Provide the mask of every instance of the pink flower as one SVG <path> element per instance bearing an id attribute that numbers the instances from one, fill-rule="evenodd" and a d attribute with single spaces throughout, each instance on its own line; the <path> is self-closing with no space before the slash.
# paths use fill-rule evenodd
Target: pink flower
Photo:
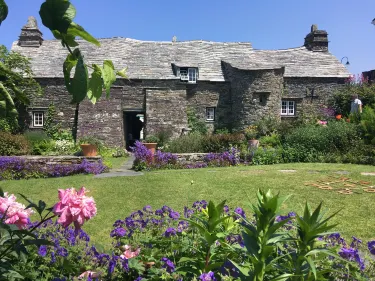
<path id="1" fill-rule="evenodd" d="M 29 221 L 29 219 L 30 215 L 34 212 L 30 209 L 26 209 L 25 205 L 22 204 L 18 202 L 16 202 L 16 198 L 13 194 L 9 195 L 7 194 L 9 193 L 4 193 L 4 197 L 0 197 L 0 215 L 4 216 L 5 214 L 5 223 L 8 224 L 12 224 L 16 225 L 19 229 L 26 228 L 27 225 Z"/>
<path id="2" fill-rule="evenodd" d="M 78 192 L 73 188 L 68 189 L 64 190 L 59 188 L 59 194 L 58 196 L 60 200 L 54 207 L 53 211 L 58 217 L 59 215 L 58 223 L 62 224 L 65 227 L 67 227 L 73 222 L 76 229 L 80 229 L 84 222 L 90 219 L 97 214 L 97 210 L 94 198 L 85 196 L 86 190 L 83 186 Z"/>
<path id="3" fill-rule="evenodd" d="M 86 271 L 84 272 L 80 275 L 79 275 L 78 279 L 87 278 L 87 277 L 94 278 L 99 278 L 102 274 L 101 272 L 95 273 L 97 272 L 90 271 Z"/>
<path id="4" fill-rule="evenodd" d="M 128 259 L 133 258 L 139 255 L 140 251 L 140 248 L 139 248 L 135 251 L 131 251 L 131 246 L 127 245 L 124 246 L 125 250 L 122 255 L 119 256 L 123 259 Z"/>

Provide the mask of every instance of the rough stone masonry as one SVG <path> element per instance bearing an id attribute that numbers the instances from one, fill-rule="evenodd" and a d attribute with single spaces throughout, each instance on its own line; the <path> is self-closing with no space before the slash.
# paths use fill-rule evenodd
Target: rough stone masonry
<path id="1" fill-rule="evenodd" d="M 256 50 L 247 42 L 173 41 L 167 42 L 143 41 L 126 38 L 112 38 L 100 39 L 101 47 L 97 47 L 84 41 L 78 40 L 87 64 L 100 63 L 105 59 L 111 59 L 117 69 L 128 68 L 128 79 L 118 79 L 112 88 L 110 98 L 101 100 L 94 105 L 87 101 L 81 102 L 78 123 L 78 136 L 94 134 L 110 145 L 121 146 L 129 144 L 133 127 L 133 117 L 141 115 L 144 119 L 144 136 L 155 134 L 162 130 L 169 130 L 175 138 L 179 136 L 188 126 L 186 110 L 192 108 L 210 131 L 222 128 L 241 130 L 263 117 L 271 116 L 285 120 L 294 120 L 314 110 L 327 100 L 344 82 L 351 75 L 348 71 L 328 49 L 328 33 L 313 25 L 301 47 L 279 50 Z M 67 53 L 58 40 L 44 40 L 34 17 L 29 19 L 28 24 L 23 27 L 19 39 L 13 43 L 12 50 L 31 58 L 32 68 L 35 76 L 44 89 L 44 97 L 33 100 L 28 110 L 30 117 L 30 129 L 41 129 L 43 124 L 36 124 L 33 119 L 36 113 L 45 113 L 49 104 L 53 102 L 57 111 L 57 119 L 66 128 L 71 128 L 73 122 L 75 106 L 70 105 L 70 97 L 64 86 L 62 67 Z"/>

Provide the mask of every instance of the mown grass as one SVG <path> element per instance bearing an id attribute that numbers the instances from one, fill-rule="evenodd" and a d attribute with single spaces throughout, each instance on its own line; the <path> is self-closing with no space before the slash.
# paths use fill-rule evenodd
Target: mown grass
<path id="1" fill-rule="evenodd" d="M 352 195 L 342 195 L 332 191 L 326 191 L 310 186 L 303 185 L 305 182 L 314 181 L 332 176 L 341 177 L 334 172 L 341 171 L 349 171 L 350 175 L 344 175 L 355 180 L 366 180 L 375 183 L 375 177 L 361 175 L 360 172 L 375 172 L 375 167 L 345 164 L 315 164 L 285 164 L 281 165 L 198 169 L 194 170 L 169 170 L 146 172 L 144 176 L 132 177 L 122 177 L 98 179 L 90 175 L 81 175 L 62 178 L 40 179 L 0 182 L 0 186 L 6 191 L 13 193 L 22 193 L 35 200 L 40 199 L 44 200 L 51 205 L 57 201 L 57 189 L 84 186 L 90 190 L 90 195 L 94 197 L 97 203 L 98 215 L 83 227 L 91 235 L 93 242 L 108 246 L 110 242 L 109 234 L 112 228 L 113 222 L 118 219 L 123 219 L 133 211 L 141 208 L 146 205 L 151 205 L 154 209 L 166 205 L 181 211 L 184 205 L 191 205 L 194 201 L 204 199 L 218 201 L 227 199 L 230 206 L 242 206 L 246 208 L 247 202 L 255 202 L 255 194 L 258 188 L 270 189 L 275 193 L 279 192 L 283 195 L 292 195 L 282 207 L 284 214 L 291 210 L 301 213 L 306 200 L 314 207 L 323 200 L 325 209 L 330 213 L 341 210 L 331 223 L 339 223 L 336 230 L 348 237 L 354 235 L 366 240 L 375 238 L 375 220 L 373 213 L 375 194 L 357 192 Z M 279 169 L 296 169 L 296 173 L 280 173 Z"/>

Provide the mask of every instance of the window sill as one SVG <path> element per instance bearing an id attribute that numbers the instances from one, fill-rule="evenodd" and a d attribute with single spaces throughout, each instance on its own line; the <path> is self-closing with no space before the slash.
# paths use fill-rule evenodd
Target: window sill
<path id="1" fill-rule="evenodd" d="M 295 115 L 281 115 L 281 118 L 296 118 L 299 116 Z"/>
<path id="2" fill-rule="evenodd" d="M 206 123 L 214 123 L 216 121 L 214 120 L 205 120 Z"/>

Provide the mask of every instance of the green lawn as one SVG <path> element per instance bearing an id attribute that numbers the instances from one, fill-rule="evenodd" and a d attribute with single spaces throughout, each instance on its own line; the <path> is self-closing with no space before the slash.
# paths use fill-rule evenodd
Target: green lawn
<path id="1" fill-rule="evenodd" d="M 324 201 L 324 206 L 332 213 L 338 210 L 343 209 L 332 221 L 340 224 L 336 229 L 348 237 L 354 235 L 366 240 L 375 238 L 375 218 L 372 213 L 375 199 L 375 194 L 367 193 L 348 195 L 343 195 L 330 191 L 321 190 L 314 187 L 304 185 L 304 182 L 326 178 L 331 175 L 340 176 L 333 172 L 342 170 L 351 171 L 349 177 L 357 180 L 361 179 L 375 183 L 375 177 L 367 176 L 361 176 L 359 172 L 375 172 L 375 167 L 369 166 L 342 164 L 285 164 L 281 165 L 219 168 L 213 168 L 190 170 L 169 170 L 146 172 L 144 176 L 97 179 L 90 175 L 82 175 L 62 178 L 25 180 L 2 182 L 1 186 L 7 192 L 27 194 L 30 198 L 44 200 L 51 205 L 57 201 L 57 189 L 84 186 L 90 190 L 97 203 L 98 213 L 96 217 L 85 225 L 84 229 L 91 235 L 93 241 L 108 246 L 110 241 L 109 235 L 113 222 L 118 219 L 123 219 L 133 211 L 149 204 L 155 209 L 165 204 L 182 211 L 184 205 L 191 205 L 194 201 L 203 199 L 216 201 L 227 199 L 230 206 L 245 206 L 248 201 L 255 201 L 255 193 L 258 188 L 271 189 L 284 195 L 293 195 L 283 207 L 285 213 L 292 210 L 301 213 L 305 200 L 309 201 L 315 207 L 319 202 Z M 279 169 L 296 169 L 297 173 L 280 173 Z M 319 173 L 311 173 L 313 169 Z"/>

